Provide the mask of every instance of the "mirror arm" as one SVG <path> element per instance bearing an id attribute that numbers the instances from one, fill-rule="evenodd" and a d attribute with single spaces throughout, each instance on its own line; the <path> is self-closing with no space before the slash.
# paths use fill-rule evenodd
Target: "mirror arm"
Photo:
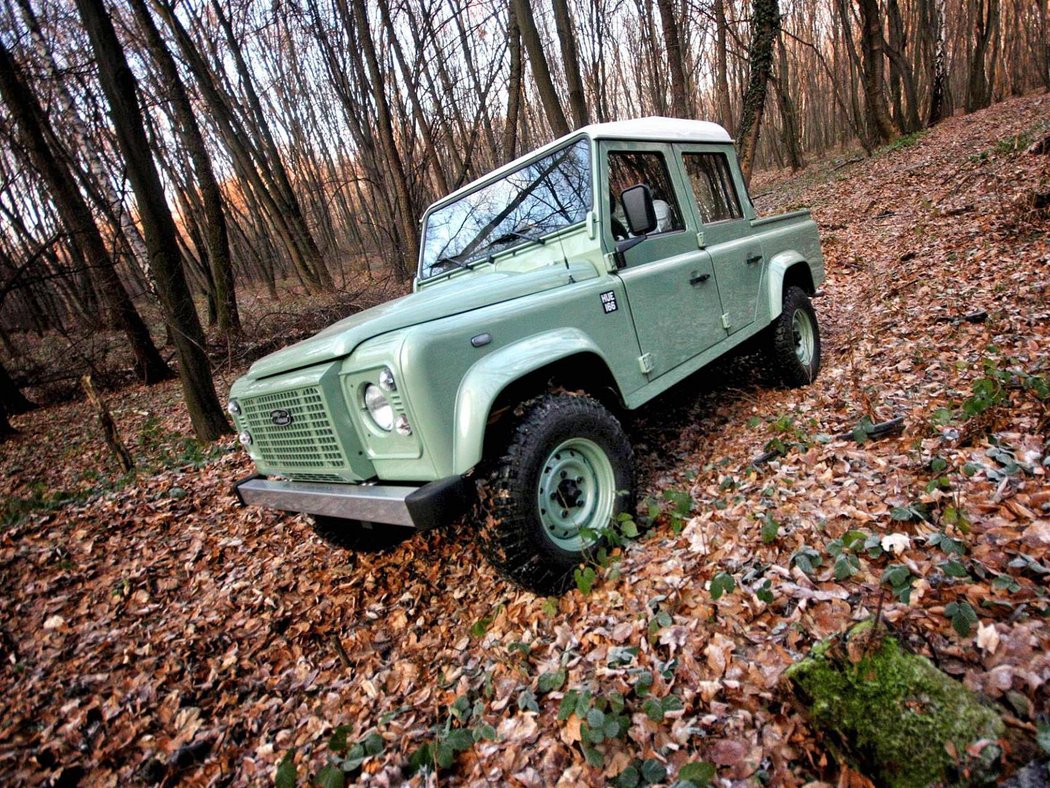
<path id="1" fill-rule="evenodd" d="M 622 240 L 617 242 L 616 249 L 614 253 L 614 259 L 617 269 L 621 269 L 626 266 L 625 253 L 639 244 L 648 238 L 645 234 L 631 238 Z"/>

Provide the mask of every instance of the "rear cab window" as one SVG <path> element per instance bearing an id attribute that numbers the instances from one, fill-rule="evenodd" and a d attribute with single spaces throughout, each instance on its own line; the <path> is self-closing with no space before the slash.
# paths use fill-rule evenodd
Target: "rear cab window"
<path id="1" fill-rule="evenodd" d="M 692 211 L 704 246 L 740 239 L 749 234 L 749 225 L 756 215 L 744 184 L 733 164 L 731 146 L 716 144 L 675 144 L 674 151 L 689 193 L 687 210 Z"/>
<path id="2" fill-rule="evenodd" d="M 682 155 L 683 164 L 695 197 L 700 220 L 705 225 L 723 221 L 743 218 L 741 204 L 734 183 L 726 154 L 709 152 L 692 152 L 684 151 Z"/>

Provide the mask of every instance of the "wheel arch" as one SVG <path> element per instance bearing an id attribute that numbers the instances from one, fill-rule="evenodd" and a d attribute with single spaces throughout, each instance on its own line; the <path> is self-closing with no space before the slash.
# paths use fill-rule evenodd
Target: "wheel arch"
<path id="1" fill-rule="evenodd" d="M 813 296 L 816 291 L 813 274 L 809 264 L 800 253 L 794 250 L 788 250 L 778 254 L 771 259 L 768 270 L 769 274 L 768 303 L 770 320 L 775 319 L 782 311 L 783 292 L 788 287 L 797 286 L 804 290 L 808 295 Z"/>
<path id="2" fill-rule="evenodd" d="M 473 467 L 498 444 L 508 421 L 504 417 L 515 405 L 543 392 L 560 387 L 569 391 L 584 390 L 611 410 L 620 412 L 624 407 L 622 392 L 604 355 L 592 339 L 578 329 L 566 328 L 523 339 L 489 354 L 469 369 L 459 387 L 454 415 L 453 472 L 462 474 Z"/>

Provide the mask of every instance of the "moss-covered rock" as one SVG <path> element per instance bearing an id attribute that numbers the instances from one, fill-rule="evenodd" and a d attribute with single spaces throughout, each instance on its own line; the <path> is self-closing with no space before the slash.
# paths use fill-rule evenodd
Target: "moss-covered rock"
<path id="1" fill-rule="evenodd" d="M 941 672 L 928 659 L 904 651 L 893 637 L 872 637 L 869 622 L 856 627 L 843 638 L 825 641 L 813 648 L 810 656 L 789 668 L 785 674 L 796 696 L 803 702 L 813 723 L 826 732 L 855 767 L 883 786 L 927 786 L 933 784 L 981 784 L 994 778 L 1001 749 L 994 743 L 1003 736 L 1004 726 L 999 714 L 956 681 Z M 982 739 L 987 745 L 968 748 Z"/>

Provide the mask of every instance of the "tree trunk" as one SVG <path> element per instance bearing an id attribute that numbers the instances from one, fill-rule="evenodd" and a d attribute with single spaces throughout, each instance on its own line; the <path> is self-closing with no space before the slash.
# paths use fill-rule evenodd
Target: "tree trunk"
<path id="1" fill-rule="evenodd" d="M 519 115 L 522 97 L 522 76 L 523 68 L 521 46 L 521 35 L 513 0 L 508 5 L 508 44 L 510 52 L 510 67 L 508 89 L 508 105 L 503 140 L 503 158 L 505 162 L 514 159 L 516 155 Z"/>
<path id="2" fill-rule="evenodd" d="M 684 64 L 684 48 L 682 44 L 681 35 L 672 0 L 657 0 L 669 70 L 671 85 L 671 107 L 673 115 L 680 118 L 690 118 L 693 114 L 687 92 L 687 87 Z"/>
<path id="3" fill-rule="evenodd" d="M 835 5 L 840 22 L 839 29 L 847 57 L 843 78 L 850 88 L 850 104 L 852 111 L 853 124 L 859 140 L 867 153 L 871 153 L 878 141 L 877 135 L 870 126 L 870 118 L 866 117 L 858 99 L 857 82 L 863 83 L 863 67 L 857 52 L 852 32 L 848 0 L 836 0 Z"/>
<path id="4" fill-rule="evenodd" d="M 946 98 L 947 72 L 944 30 L 944 18 L 940 0 L 922 0 L 920 8 L 923 26 L 930 36 L 932 45 L 930 53 L 930 88 L 926 120 L 926 126 L 932 126 L 944 119 L 947 113 Z"/>
<path id="5" fill-rule="evenodd" d="M 889 42 L 885 50 L 889 57 L 895 104 L 897 111 L 897 122 L 906 133 L 917 131 L 921 126 L 918 113 L 918 93 L 913 69 L 906 56 L 907 42 L 907 35 L 898 0 L 888 0 L 887 8 L 889 17 Z M 901 96 L 901 87 L 907 104 L 902 106 Z"/>
<path id="6" fill-rule="evenodd" d="M 352 0 L 354 18 L 371 85 L 376 111 L 376 119 L 380 140 L 394 186 L 395 196 L 399 213 L 404 255 L 396 269 L 399 278 L 405 280 L 416 267 L 419 253 L 415 212 L 404 167 L 395 140 L 384 83 L 384 76 L 380 66 L 371 33 L 363 0 Z"/>
<path id="7" fill-rule="evenodd" d="M 578 51 L 566 0 L 552 0 L 556 30 L 559 38 L 565 76 L 568 88 L 569 103 L 575 126 L 579 128 L 589 123 L 589 117 L 582 80 L 580 75 Z"/>
<path id="8" fill-rule="evenodd" d="M 529 0 L 513 0 L 515 13 L 521 32 L 522 40 L 529 58 L 530 68 L 550 127 L 556 137 L 565 136 L 570 130 L 551 77 L 549 66 L 543 51 L 542 44 Z"/>
<path id="9" fill-rule="evenodd" d="M 178 250 L 177 233 L 150 151 L 136 94 L 136 83 L 102 0 L 75 0 L 98 64 L 101 85 L 107 99 L 118 145 L 126 162 L 127 174 L 133 189 L 158 290 L 179 359 L 179 372 L 184 395 L 195 433 L 200 440 L 210 441 L 231 431 L 216 394 L 204 345 L 204 337 L 182 266 Z"/>
<path id="10" fill-rule="evenodd" d="M 131 5 L 151 55 L 168 87 L 180 137 L 190 157 L 201 195 L 205 220 L 206 245 L 215 295 L 215 312 L 217 327 L 223 334 L 240 332 L 240 327 L 226 221 L 221 193 L 203 137 L 173 57 L 162 39 L 144 0 L 132 0 Z"/>
<path id="11" fill-rule="evenodd" d="M 789 165 L 793 172 L 806 167 L 799 135 L 797 114 L 792 96 L 791 85 L 789 79 L 789 69 L 786 49 L 782 33 L 777 36 L 778 56 L 778 65 L 775 83 L 782 122 L 782 135 Z"/>
<path id="12" fill-rule="evenodd" d="M 716 81 L 715 85 L 721 124 L 733 135 L 733 114 L 731 104 L 731 95 L 728 81 L 727 56 L 727 25 L 725 11 L 725 0 L 714 0 L 714 8 L 717 28 L 716 33 Z"/>
<path id="13" fill-rule="evenodd" d="M 88 206 L 76 186 L 76 180 L 61 154 L 58 140 L 36 97 L 31 93 L 9 51 L 0 43 L 0 91 L 17 125 L 27 156 L 46 184 L 70 238 L 96 275 L 114 324 L 124 331 L 135 360 L 136 375 L 145 383 L 152 384 L 171 377 L 172 373 L 154 344 L 148 330 L 116 272 L 111 258 Z"/>
<path id="14" fill-rule="evenodd" d="M 1038 7 L 1040 36 L 1042 42 L 1041 51 L 1041 58 L 1040 79 L 1045 89 L 1050 92 L 1050 0 L 1039 0 L 1039 9 Z"/>
<path id="15" fill-rule="evenodd" d="M 881 142 L 886 143 L 898 136 L 898 130 L 891 117 L 884 90 L 884 45 L 881 14 L 878 0 L 858 0 L 861 17 L 861 47 L 863 59 L 863 86 L 868 116 L 878 135 Z"/>
<path id="16" fill-rule="evenodd" d="M 743 106 L 737 144 L 740 167 L 746 182 L 750 180 L 756 152 L 768 83 L 772 70 L 773 44 L 779 29 L 779 9 L 778 0 L 753 0 L 752 11 L 752 34 L 749 54 L 750 74 L 748 88 L 743 100 Z"/>
<path id="17" fill-rule="evenodd" d="M 649 87 L 648 94 L 653 108 L 642 110 L 662 116 L 667 115 L 669 111 L 665 86 L 668 80 L 664 75 L 662 54 L 658 46 L 658 39 L 653 18 L 654 6 L 650 0 L 635 0 L 640 26 L 640 43 L 643 50 L 648 71 Z M 644 93 L 640 79 L 641 67 L 638 63 L 636 67 L 638 76 L 634 76 L 630 81 L 637 83 L 641 95 L 640 100 L 644 108 Z M 622 90 L 629 90 L 634 87 L 625 81 L 622 85 Z"/>
<path id="18" fill-rule="evenodd" d="M 999 0 L 976 0 L 974 9 L 975 13 L 974 46 L 970 63 L 965 104 L 966 112 L 972 112 L 990 105 L 992 96 L 993 82 L 988 75 L 988 50 L 998 24 L 999 8 Z M 994 58 L 992 67 L 994 71 Z"/>

